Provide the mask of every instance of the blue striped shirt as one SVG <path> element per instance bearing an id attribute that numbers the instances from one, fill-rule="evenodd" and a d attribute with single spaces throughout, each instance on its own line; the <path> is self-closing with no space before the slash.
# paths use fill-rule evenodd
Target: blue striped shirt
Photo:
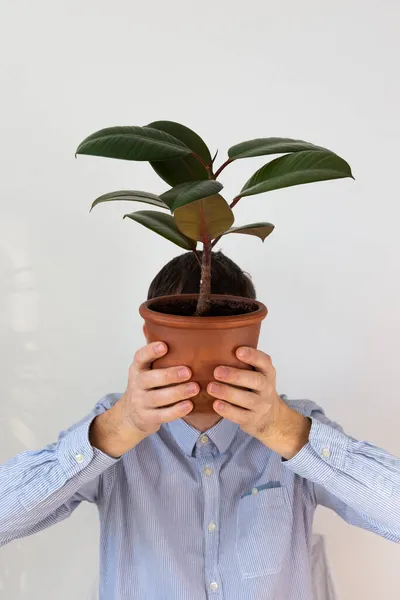
<path id="1" fill-rule="evenodd" d="M 117 461 L 89 445 L 88 429 L 94 417 L 108 409 L 121 396 L 114 394 L 105 397 L 87 418 L 60 435 L 58 442 L 37 451 L 23 452 L 0 468 L 0 545 L 37 532 L 66 518 L 83 501 L 95 502 L 99 512 L 101 532 L 100 600 L 311 600 L 310 543 L 314 510 L 318 504 L 330 507 L 348 522 L 379 534 L 395 542 L 400 543 L 400 461 L 383 450 L 345 435 L 339 426 L 329 421 L 319 406 L 307 401 L 287 402 L 292 408 L 312 419 L 310 441 L 292 460 L 285 461 L 228 420 L 222 420 L 203 435 L 180 419 L 163 427 Z"/>

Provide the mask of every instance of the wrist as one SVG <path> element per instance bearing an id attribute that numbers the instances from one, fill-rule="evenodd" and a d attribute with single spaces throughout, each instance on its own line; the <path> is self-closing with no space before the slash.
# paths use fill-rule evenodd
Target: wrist
<path id="1" fill-rule="evenodd" d="M 277 420 L 273 431 L 270 435 L 264 436 L 260 441 L 272 450 L 287 460 L 292 458 L 308 443 L 311 426 L 311 420 L 288 407 L 283 401 L 279 407 Z"/>
<path id="2" fill-rule="evenodd" d="M 94 419 L 90 427 L 89 434 L 89 440 L 92 446 L 114 458 L 118 458 L 133 448 L 146 437 L 142 432 L 138 432 L 130 425 L 128 425 L 123 413 L 121 399 L 114 406 Z"/>

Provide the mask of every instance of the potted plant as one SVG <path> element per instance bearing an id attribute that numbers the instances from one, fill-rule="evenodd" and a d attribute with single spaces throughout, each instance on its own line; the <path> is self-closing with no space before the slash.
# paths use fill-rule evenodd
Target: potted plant
<path id="1" fill-rule="evenodd" d="M 239 297 L 211 295 L 211 266 L 212 250 L 223 236 L 234 234 L 256 236 L 263 241 L 272 233 L 274 226 L 267 222 L 256 222 L 245 225 L 234 225 L 233 209 L 240 200 L 245 201 L 249 196 L 287 187 L 313 182 L 353 177 L 348 163 L 332 151 L 304 141 L 285 138 L 259 138 L 240 143 L 228 149 L 228 157 L 219 167 L 215 168 L 216 153 L 213 158 L 206 144 L 195 132 L 180 124 L 168 121 L 157 121 L 145 126 L 121 126 L 102 129 L 85 138 L 78 147 L 76 154 L 88 155 L 136 161 L 148 161 L 153 169 L 170 187 L 160 195 L 142 191 L 115 191 L 101 196 L 93 202 L 92 208 L 102 203 L 113 201 L 134 201 L 148 204 L 158 209 L 136 211 L 123 216 L 139 223 L 182 248 L 194 252 L 201 266 L 201 276 L 198 295 L 180 295 L 158 298 L 143 303 L 139 310 L 144 319 L 148 341 L 163 340 L 168 344 L 169 353 L 157 362 L 159 367 L 185 364 L 191 367 L 194 381 L 198 382 L 201 388 L 198 401 L 194 398 L 195 408 L 200 412 L 207 394 L 204 389 L 213 378 L 213 370 L 217 365 L 228 364 L 244 368 L 244 364 L 236 358 L 235 351 L 239 345 L 257 346 L 261 323 L 268 311 L 262 302 Z M 224 185 L 218 180 L 223 171 L 237 160 L 266 155 L 283 155 L 269 162 L 255 173 L 229 203 L 221 194 Z M 199 242 L 203 245 L 201 253 L 196 249 Z"/>

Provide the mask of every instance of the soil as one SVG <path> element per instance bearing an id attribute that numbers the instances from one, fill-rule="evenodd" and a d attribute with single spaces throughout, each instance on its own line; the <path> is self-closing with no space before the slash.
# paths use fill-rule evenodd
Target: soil
<path id="1" fill-rule="evenodd" d="M 230 300 L 215 300 L 212 302 L 210 311 L 207 316 L 212 316 L 216 317 L 225 316 L 230 316 L 246 314 L 256 311 L 258 308 L 257 304 L 250 299 L 247 301 L 242 299 L 239 302 Z M 193 316 L 195 312 L 197 302 L 196 299 L 183 299 L 178 301 L 174 299 L 170 301 L 163 299 L 163 302 L 157 302 L 157 300 L 153 300 L 150 308 L 155 311 L 166 314 L 182 316 Z"/>

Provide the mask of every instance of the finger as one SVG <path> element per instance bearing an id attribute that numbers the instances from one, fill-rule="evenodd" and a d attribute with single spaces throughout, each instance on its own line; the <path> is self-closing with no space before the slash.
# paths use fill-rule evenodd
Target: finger
<path id="1" fill-rule="evenodd" d="M 199 393 L 200 389 L 198 384 L 194 382 L 190 382 L 188 383 L 175 385 L 168 387 L 158 389 L 148 392 L 149 398 L 149 402 L 148 406 L 151 408 L 155 408 L 177 403 L 181 401 L 195 396 Z"/>
<path id="2" fill-rule="evenodd" d="M 217 379 L 235 386 L 244 388 L 256 391 L 260 391 L 262 388 L 264 380 L 264 376 L 259 372 L 232 367 L 220 366 L 215 369 L 214 375 Z"/>
<path id="3" fill-rule="evenodd" d="M 257 349 L 246 346 L 238 348 L 236 352 L 237 357 L 243 362 L 252 366 L 256 368 L 259 372 L 268 377 L 275 376 L 275 370 L 272 364 L 271 357 L 263 352 Z"/>
<path id="4" fill-rule="evenodd" d="M 156 341 L 158 342 L 153 342 L 141 348 L 136 352 L 132 366 L 139 372 L 144 371 L 150 369 L 152 362 L 159 358 L 167 353 L 168 349 L 167 345 L 163 342 Z"/>
<path id="5" fill-rule="evenodd" d="M 253 411 L 260 397 L 252 392 L 217 382 L 211 382 L 207 388 L 209 394 L 221 400 L 225 400 L 230 403 Z"/>
<path id="6" fill-rule="evenodd" d="M 213 403 L 213 407 L 215 411 L 226 419 L 238 424 L 241 426 L 245 426 L 248 422 L 250 415 L 249 411 L 239 407 L 230 404 L 226 402 L 222 402 L 219 400 Z"/>
<path id="7" fill-rule="evenodd" d="M 168 407 L 156 409 L 153 416 L 154 416 L 155 422 L 160 424 L 170 422 L 182 418 L 191 412 L 193 408 L 193 403 L 189 401 L 184 401 Z"/>
<path id="8" fill-rule="evenodd" d="M 163 387 L 190 379 L 192 374 L 190 369 L 185 366 L 176 366 L 178 367 L 173 367 L 158 369 L 154 369 L 141 372 L 140 377 L 140 385 L 143 389 L 147 390 L 155 388 Z"/>

